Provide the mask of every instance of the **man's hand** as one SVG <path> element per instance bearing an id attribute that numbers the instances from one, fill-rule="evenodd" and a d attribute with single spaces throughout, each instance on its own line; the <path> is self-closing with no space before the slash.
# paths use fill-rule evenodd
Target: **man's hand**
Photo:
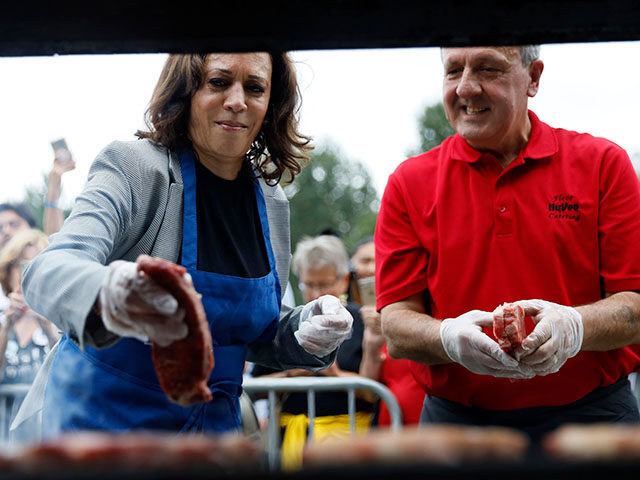
<path id="1" fill-rule="evenodd" d="M 364 324 L 366 328 L 370 329 L 373 334 L 382 335 L 381 322 L 381 315 L 377 312 L 375 307 L 370 305 L 365 305 L 360 308 L 360 314 L 362 318 Z"/>
<path id="2" fill-rule="evenodd" d="M 557 372 L 568 359 L 576 355 L 581 350 L 584 334 L 582 316 L 574 308 L 536 299 L 514 302 L 524 308 L 525 315 L 531 316 L 536 325 L 534 329 L 523 341 L 521 346 L 516 349 L 514 353 L 521 363 L 530 366 L 536 375 L 544 376 Z"/>
<path id="3" fill-rule="evenodd" d="M 109 272 L 103 283 L 99 296 L 102 320 L 108 330 L 121 336 L 132 337 L 143 341 L 152 340 L 161 346 L 166 346 L 174 341 L 186 337 L 189 329 L 184 321 L 185 311 L 178 306 L 176 299 L 147 276 L 137 270 L 137 263 L 122 261 L 115 261 L 109 265 Z"/>
<path id="4" fill-rule="evenodd" d="M 343 371 L 338 365 L 336 360 L 330 366 L 325 369 L 321 370 L 317 372 L 318 375 L 323 376 L 340 377 Z"/>
<path id="5" fill-rule="evenodd" d="M 529 379 L 535 375 L 531 367 L 521 364 L 502 350 L 497 342 L 482 332 L 482 327 L 491 327 L 493 323 L 493 313 L 474 310 L 457 317 L 443 320 L 440 327 L 440 337 L 445 351 L 451 360 L 460 364 L 474 373 L 493 376 L 520 379 Z"/>
<path id="6" fill-rule="evenodd" d="M 377 355 L 382 357 L 381 349 L 385 342 L 385 339 L 382 333 L 381 326 L 381 315 L 376 310 L 374 306 L 367 305 L 369 306 L 362 306 L 360 312 L 365 328 L 364 327 L 362 343 L 363 355 L 365 351 L 373 355 Z"/>
<path id="7" fill-rule="evenodd" d="M 288 378 L 291 377 L 306 377 L 313 376 L 314 372 L 312 371 L 300 368 L 294 368 L 296 369 L 291 369 L 283 371 L 284 375 L 283 376 Z"/>
<path id="8" fill-rule="evenodd" d="M 299 326 L 294 335 L 299 344 L 308 352 L 318 357 L 323 357 L 334 351 L 350 334 L 353 321 L 351 315 L 341 303 L 338 298 L 330 295 L 325 295 L 308 303 L 301 312 Z"/>

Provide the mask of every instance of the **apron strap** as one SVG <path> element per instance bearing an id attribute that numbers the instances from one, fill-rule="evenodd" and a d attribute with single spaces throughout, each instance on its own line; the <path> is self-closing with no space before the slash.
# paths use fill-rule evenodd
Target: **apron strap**
<path id="1" fill-rule="evenodd" d="M 275 257 L 270 238 L 270 232 L 268 214 L 264 197 L 264 194 L 258 180 L 255 180 L 254 184 L 257 206 L 263 234 L 263 238 L 265 243 L 270 269 L 275 276 L 276 293 L 279 310 L 281 308 L 282 296 L 282 288 L 277 271 Z"/>
<path id="2" fill-rule="evenodd" d="M 184 152 L 179 155 L 180 166 L 184 184 L 183 221 L 183 228 L 182 249 L 181 253 L 182 265 L 188 269 L 197 270 L 197 221 L 196 188 L 195 161 L 193 152 L 190 150 Z"/>

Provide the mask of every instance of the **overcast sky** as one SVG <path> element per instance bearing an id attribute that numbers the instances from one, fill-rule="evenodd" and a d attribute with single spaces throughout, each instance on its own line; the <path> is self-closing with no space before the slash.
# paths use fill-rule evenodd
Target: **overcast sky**
<path id="1" fill-rule="evenodd" d="M 0 58 L 0 134 L 4 169 L 0 174 L 0 201 L 21 199 L 25 184 L 38 184 L 42 174 L 50 169 L 52 160 L 51 140 L 65 136 L 78 166 L 77 170 L 65 175 L 63 204 L 69 205 L 82 188 L 90 164 L 100 150 L 112 140 L 132 140 L 136 129 L 143 127 L 143 115 L 166 55 L 113 55 L 109 56 L 75 56 Z M 362 162 L 370 169 L 380 195 L 390 173 L 418 143 L 417 118 L 424 107 L 440 100 L 442 71 L 439 48 L 415 48 L 410 49 L 318 51 L 294 52 L 303 98 L 301 116 L 303 132 L 314 137 L 317 143 L 330 141 L 339 146 L 345 157 Z M 530 101 L 530 106 L 545 122 L 558 127 L 587 132 L 613 140 L 632 154 L 640 152 L 640 127 L 637 118 L 638 100 L 635 96 L 640 90 L 640 42 L 543 45 L 542 56 L 545 66 L 538 95 Z"/>

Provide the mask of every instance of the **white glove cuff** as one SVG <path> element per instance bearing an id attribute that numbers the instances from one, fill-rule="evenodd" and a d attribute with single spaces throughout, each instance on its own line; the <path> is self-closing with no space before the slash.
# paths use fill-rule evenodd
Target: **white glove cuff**
<path id="1" fill-rule="evenodd" d="M 584 328 L 583 324 L 582 315 L 575 309 L 571 307 L 568 307 L 571 313 L 572 325 L 572 333 L 576 341 L 572 342 L 573 349 L 569 351 L 569 358 L 573 357 L 579 353 L 582 348 L 583 343 L 584 339 Z"/>
<path id="2" fill-rule="evenodd" d="M 447 341 L 448 335 L 448 331 L 450 326 L 450 322 L 454 319 L 446 319 L 441 322 L 439 333 L 442 345 L 445 352 L 449 359 L 455 362 L 459 361 L 454 357 L 456 357 L 449 347 L 449 342 Z"/>

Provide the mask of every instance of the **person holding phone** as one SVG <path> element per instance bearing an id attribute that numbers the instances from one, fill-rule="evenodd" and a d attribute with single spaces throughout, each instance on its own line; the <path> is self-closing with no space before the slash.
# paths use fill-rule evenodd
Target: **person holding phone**
<path id="1" fill-rule="evenodd" d="M 310 139 L 299 132 L 296 114 L 299 101 L 295 72 L 287 53 L 257 53 L 169 55 L 147 110 L 148 130 L 138 132 L 139 141 L 110 143 L 97 157 L 90 169 L 87 183 L 59 233 L 51 238 L 51 246 L 27 265 L 23 285 L 26 302 L 66 332 L 45 364 L 46 393 L 25 404 L 23 418 L 42 407 L 44 438 L 68 431 L 86 429 L 120 431 L 132 429 L 222 432 L 240 429 L 239 399 L 245 360 L 281 369 L 298 367 L 318 370 L 332 364 L 338 347 L 351 331 L 352 318 L 336 298 L 322 297 L 304 307 L 281 310 L 282 288 L 287 285 L 290 253 L 288 200 L 279 184 L 282 178 L 295 178 L 307 156 Z M 151 358 L 151 347 L 139 333 L 142 329 L 149 340 L 165 345 L 189 335 L 182 308 L 168 292 L 137 271 L 135 260 L 142 253 L 184 265 L 201 299 L 212 333 L 215 364 L 208 383 L 214 399 L 187 408 L 170 402 L 160 389 Z"/>
<path id="2" fill-rule="evenodd" d="M 76 166 L 72 155 L 68 147 L 65 139 L 59 139 L 51 143 L 54 153 L 54 157 L 53 166 L 48 177 L 46 198 L 44 203 L 43 230 L 48 235 L 58 232 L 62 226 L 64 219 L 63 212 L 58 203 L 61 192 L 61 180 L 63 175 L 67 172 L 74 170 Z"/>

